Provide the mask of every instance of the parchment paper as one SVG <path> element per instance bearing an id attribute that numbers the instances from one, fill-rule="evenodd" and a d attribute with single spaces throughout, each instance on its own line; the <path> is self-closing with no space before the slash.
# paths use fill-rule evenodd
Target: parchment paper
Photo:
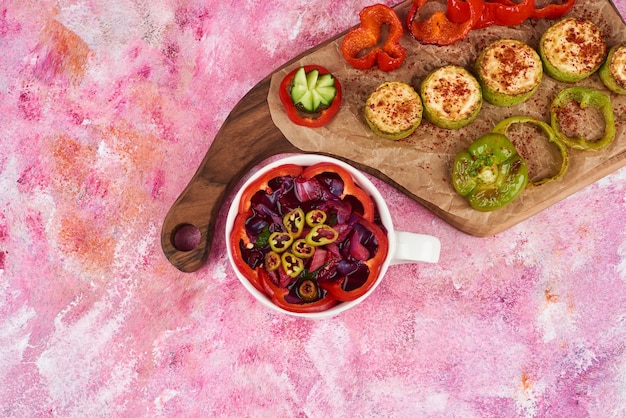
<path id="1" fill-rule="evenodd" d="M 573 85 L 556 81 L 545 74 L 538 92 L 525 103 L 508 107 L 497 107 L 484 102 L 479 116 L 473 123 L 459 130 L 441 129 L 424 120 L 411 136 L 401 141 L 391 141 L 374 135 L 363 120 L 363 105 L 370 94 L 381 82 L 396 80 L 411 83 L 417 90 L 421 80 L 433 69 L 448 64 L 461 65 L 473 72 L 473 63 L 482 49 L 489 43 L 499 38 L 520 39 L 536 49 L 542 33 L 555 21 L 547 20 L 530 20 L 517 27 L 493 27 L 472 31 L 467 39 L 447 47 L 422 45 L 409 36 L 405 22 L 410 0 L 395 8 L 406 29 L 401 44 L 407 49 L 407 59 L 399 69 L 386 73 L 376 68 L 364 71 L 354 69 L 345 62 L 339 50 L 343 36 L 333 41 L 272 76 L 268 99 L 272 120 L 291 143 L 303 151 L 327 153 L 375 168 L 426 206 L 457 226 L 464 223 L 478 225 L 465 232 L 482 235 L 481 224 L 486 232 L 497 224 L 510 226 L 574 192 L 591 177 L 597 178 L 598 170 L 606 174 L 604 167 L 609 161 L 614 167 L 617 160 L 626 162 L 626 97 L 610 93 L 596 74 L 575 84 L 600 90 L 610 95 L 616 119 L 617 136 L 612 145 L 599 152 L 570 150 L 570 168 L 562 179 L 536 187 L 528 187 L 516 201 L 494 212 L 482 213 L 470 208 L 466 200 L 457 194 L 451 186 L 451 166 L 456 154 L 480 136 L 490 131 L 497 122 L 514 115 L 528 115 L 549 123 L 549 109 L 551 101 L 560 90 Z M 323 65 L 340 80 L 343 90 L 342 108 L 328 125 L 315 129 L 300 127 L 289 121 L 278 97 L 278 85 L 284 76 L 294 68 L 307 64 Z M 587 18 L 595 22 L 603 32 L 609 47 L 626 40 L 625 23 L 608 0 L 579 1 L 569 15 Z M 530 143 L 523 143 L 523 134 L 513 142 L 528 162 L 531 176 L 535 178 L 555 173 L 560 165 L 560 158 L 555 147 L 548 146 L 546 138 L 537 131 Z M 592 115 L 590 125 L 602 129 L 602 120 L 594 122 Z M 528 133 L 530 128 L 520 127 L 520 131 Z"/>

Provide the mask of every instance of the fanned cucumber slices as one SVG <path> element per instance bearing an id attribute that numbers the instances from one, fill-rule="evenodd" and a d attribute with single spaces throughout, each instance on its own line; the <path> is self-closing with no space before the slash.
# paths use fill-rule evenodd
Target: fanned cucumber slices
<path id="1" fill-rule="evenodd" d="M 294 76 L 290 91 L 290 95 L 293 102 L 296 106 L 301 106 L 304 111 L 311 112 L 315 112 L 330 105 L 337 94 L 334 77 L 330 73 L 320 75 L 317 69 L 307 72 L 301 66 Z"/>

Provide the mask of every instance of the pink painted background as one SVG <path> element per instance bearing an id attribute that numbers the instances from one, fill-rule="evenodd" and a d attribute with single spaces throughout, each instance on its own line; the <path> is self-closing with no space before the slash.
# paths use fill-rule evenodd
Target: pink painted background
<path id="1" fill-rule="evenodd" d="M 227 261 L 223 237 L 225 206 L 219 218 L 213 250 L 206 265 L 195 273 L 183 274 L 167 262 L 160 248 L 160 227 L 166 213 L 194 173 L 227 115 L 250 88 L 289 59 L 358 23 L 358 12 L 373 1 L 287 0 L 115 0 L 20 0 L 0 4 L 0 417 L 199 417 L 222 416 L 275 417 L 626 417 L 626 168 L 614 173 L 509 230 L 490 238 L 476 238 L 459 232 L 393 188 L 374 178 L 389 203 L 398 229 L 440 236 L 444 252 L 439 265 L 395 265 L 375 293 L 358 307 L 330 320 L 310 321 L 280 315 L 261 306 L 242 288 Z M 617 8 L 626 15 L 626 1 L 617 0 Z"/>

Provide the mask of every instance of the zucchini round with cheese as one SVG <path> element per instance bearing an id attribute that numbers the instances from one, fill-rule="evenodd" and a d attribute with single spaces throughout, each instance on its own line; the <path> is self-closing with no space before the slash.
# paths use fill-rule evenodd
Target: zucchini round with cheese
<path id="1" fill-rule="evenodd" d="M 475 71 L 482 88 L 484 100 L 496 106 L 512 106 L 523 102 L 530 98 L 537 90 L 541 82 L 543 74 L 543 66 L 540 56 L 534 49 L 524 42 L 512 39 L 500 39 L 488 45 L 480 54 L 475 62 Z"/>
<path id="2" fill-rule="evenodd" d="M 447 129 L 459 129 L 471 123 L 477 116 L 482 106 L 482 94 L 480 85 L 474 76 L 462 67 L 454 65 L 447 65 L 430 72 L 420 85 L 420 93 L 422 100 L 424 117 L 436 126 Z"/>
<path id="3" fill-rule="evenodd" d="M 599 69 L 599 76 L 600 78 L 608 89 L 617 94 L 626 95 L 626 43 L 622 43 L 611 48 L 605 61 Z"/>
<path id="4" fill-rule="evenodd" d="M 366 102 L 364 112 L 365 120 L 374 133 L 382 137 L 393 140 L 397 140 L 405 138 L 411 134 L 420 124 L 422 119 L 423 109 L 421 98 L 411 85 L 399 81 L 383 82 L 369 97 Z"/>
<path id="5" fill-rule="evenodd" d="M 572 17 L 563 19 L 551 26 L 541 37 L 539 45 L 539 53 L 544 65 L 544 71 L 550 76 L 559 81 L 571 83 L 582 80 L 597 71 L 605 59 L 607 52 L 607 45 L 600 28 L 590 20 Z"/>

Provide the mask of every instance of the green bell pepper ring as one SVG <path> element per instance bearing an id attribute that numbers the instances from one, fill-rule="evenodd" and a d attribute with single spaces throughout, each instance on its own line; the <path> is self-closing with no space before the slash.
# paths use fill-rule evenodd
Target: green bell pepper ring
<path id="1" fill-rule="evenodd" d="M 305 215 L 302 209 L 298 207 L 298 208 L 292 210 L 284 216 L 283 220 L 283 224 L 288 232 L 292 237 L 297 238 L 301 235 L 304 227 L 305 219 Z"/>
<path id="2" fill-rule="evenodd" d="M 297 239 L 292 245 L 291 251 L 292 249 L 293 254 L 301 258 L 311 258 L 315 251 L 315 247 L 307 243 L 305 239 Z"/>
<path id="3" fill-rule="evenodd" d="M 281 263 L 283 268 L 285 272 L 289 277 L 294 278 L 298 276 L 304 269 L 304 263 L 302 259 L 289 252 L 286 252 L 281 255 Z"/>
<path id="4" fill-rule="evenodd" d="M 293 236 L 286 232 L 273 232 L 268 239 L 271 250 L 279 254 L 282 253 L 290 247 L 293 242 Z"/>
<path id="5" fill-rule="evenodd" d="M 475 141 L 466 149 L 457 154 L 453 166 L 452 179 L 453 187 L 460 195 L 465 197 L 472 208 L 484 212 L 496 210 L 512 202 L 525 188 L 528 182 L 528 168 L 526 162 L 517 152 L 514 146 L 504 134 L 491 132 L 482 136 Z"/>
<path id="6" fill-rule="evenodd" d="M 562 161 L 561 166 L 557 174 L 551 177 L 545 177 L 534 181 L 529 178 L 529 183 L 533 186 L 539 186 L 546 183 L 557 180 L 563 177 L 569 166 L 569 151 L 566 145 L 558 137 L 550 125 L 545 122 L 541 121 L 529 116 L 512 116 L 501 121 L 491 130 L 495 133 L 506 135 L 510 126 L 517 123 L 529 123 L 538 127 L 545 133 L 550 143 L 554 143 L 560 153 Z"/>
<path id="7" fill-rule="evenodd" d="M 338 232 L 333 228 L 325 224 L 321 224 L 316 226 L 312 228 L 305 238 L 306 242 L 312 246 L 315 247 L 326 245 L 331 243 L 337 240 L 338 236 Z"/>
<path id="8" fill-rule="evenodd" d="M 588 150 L 600 150 L 606 147 L 612 143 L 616 134 L 615 119 L 610 97 L 601 91 L 578 86 L 575 86 L 564 89 L 557 94 L 550 107 L 551 125 L 557 136 L 561 140 L 567 145 L 575 149 Z M 572 101 L 577 102 L 581 110 L 589 106 L 595 107 L 601 111 L 605 121 L 604 137 L 596 141 L 587 139 L 580 135 L 573 137 L 567 136 L 562 130 L 559 120 L 560 112 Z"/>

